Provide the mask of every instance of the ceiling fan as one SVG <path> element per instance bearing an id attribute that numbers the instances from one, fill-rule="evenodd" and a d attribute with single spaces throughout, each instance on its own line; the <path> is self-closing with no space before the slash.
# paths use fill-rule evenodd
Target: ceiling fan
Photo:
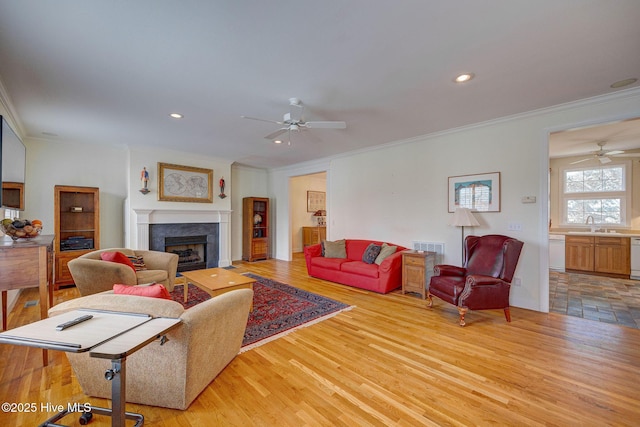
<path id="1" fill-rule="evenodd" d="M 605 164 L 612 161 L 610 157 L 640 157 L 640 153 L 631 153 L 625 154 L 625 152 L 621 150 L 605 150 L 604 147 L 608 141 L 602 140 L 595 143 L 600 147 L 599 150 L 593 151 L 591 157 L 590 157 L 572 162 L 569 164 L 575 164 L 591 160 L 595 158 L 599 160 L 601 164 Z"/>
<path id="2" fill-rule="evenodd" d="M 297 98 L 289 98 L 290 112 L 284 114 L 282 121 L 278 121 L 245 116 L 241 116 L 242 118 L 267 122 L 281 125 L 282 127 L 266 136 L 265 139 L 272 140 L 285 133 L 285 132 L 300 131 L 307 129 L 315 129 L 319 128 L 332 129 L 346 129 L 346 123 L 342 121 L 305 121 L 303 116 L 304 108 L 302 101 Z"/>

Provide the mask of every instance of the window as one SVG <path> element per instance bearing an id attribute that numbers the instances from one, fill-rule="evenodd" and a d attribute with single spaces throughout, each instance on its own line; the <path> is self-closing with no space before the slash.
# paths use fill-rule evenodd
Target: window
<path id="1" fill-rule="evenodd" d="M 628 199 L 631 192 L 627 185 L 630 181 L 628 175 L 630 171 L 630 164 L 626 163 L 601 165 L 596 167 L 564 169 L 562 175 L 562 196 L 564 212 L 563 218 L 566 225 L 586 224 L 592 217 L 594 224 L 602 225 L 621 226 L 627 225 L 627 208 L 630 204 Z"/>

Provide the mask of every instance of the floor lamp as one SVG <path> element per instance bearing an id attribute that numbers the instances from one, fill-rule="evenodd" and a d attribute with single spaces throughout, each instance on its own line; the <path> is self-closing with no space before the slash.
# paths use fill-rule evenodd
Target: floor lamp
<path id="1" fill-rule="evenodd" d="M 450 225 L 462 227 L 462 262 L 464 265 L 464 226 L 476 226 L 480 225 L 474 216 L 469 208 L 456 208 L 453 218 Z"/>

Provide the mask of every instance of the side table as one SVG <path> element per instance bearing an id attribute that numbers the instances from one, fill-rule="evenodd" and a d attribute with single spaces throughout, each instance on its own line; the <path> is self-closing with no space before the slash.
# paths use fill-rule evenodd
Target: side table
<path id="1" fill-rule="evenodd" d="M 435 265 L 437 253 L 428 251 L 422 252 L 411 250 L 402 252 L 402 294 L 409 292 L 419 294 L 423 300 L 426 298 L 426 289 L 433 274 L 433 269 Z"/>

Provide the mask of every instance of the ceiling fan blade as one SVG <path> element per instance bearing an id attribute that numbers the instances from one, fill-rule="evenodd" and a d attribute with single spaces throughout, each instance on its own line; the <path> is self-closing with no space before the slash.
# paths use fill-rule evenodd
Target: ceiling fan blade
<path id="1" fill-rule="evenodd" d="M 613 156 L 618 157 L 640 157 L 640 153 L 625 153 L 621 154 L 616 154 Z"/>
<path id="2" fill-rule="evenodd" d="M 305 125 L 308 128 L 318 128 L 339 129 L 344 129 L 346 128 L 346 124 L 345 122 L 337 121 L 312 121 L 310 122 L 306 122 Z"/>
<path id="3" fill-rule="evenodd" d="M 612 150 L 605 153 L 607 155 L 617 155 L 622 154 L 625 152 L 621 150 Z"/>
<path id="4" fill-rule="evenodd" d="M 579 160 L 569 163 L 572 164 L 570 165 L 581 163 L 587 161 L 592 160 L 592 158 L 587 158 Z"/>
<path id="5" fill-rule="evenodd" d="M 284 123 L 280 121 L 276 121 L 272 120 L 258 118 L 247 116 L 241 116 L 241 118 L 253 120 L 266 122 L 278 124 L 283 125 Z"/>
<path id="6" fill-rule="evenodd" d="M 274 139 L 284 133 L 288 131 L 290 129 L 287 127 L 283 128 L 282 128 L 264 137 L 266 139 Z"/>

